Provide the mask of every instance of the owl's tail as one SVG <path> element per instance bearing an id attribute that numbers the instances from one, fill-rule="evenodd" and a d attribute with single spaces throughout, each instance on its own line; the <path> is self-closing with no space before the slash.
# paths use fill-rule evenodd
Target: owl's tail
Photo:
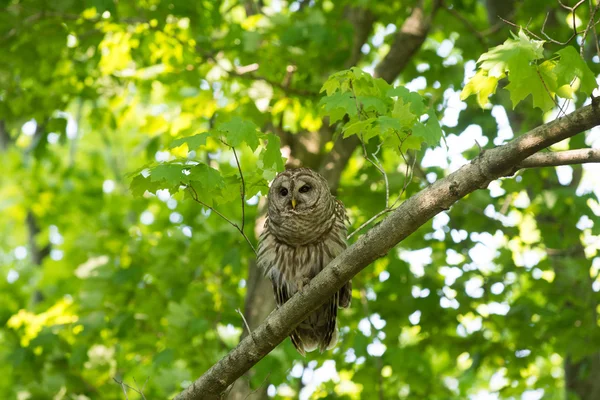
<path id="1" fill-rule="evenodd" d="M 308 352 L 314 351 L 318 348 L 321 353 L 334 347 L 337 343 L 339 337 L 337 323 L 337 313 L 338 307 L 343 308 L 349 308 L 351 300 L 352 284 L 350 280 L 329 300 L 312 313 L 309 317 L 296 327 L 290 336 L 292 342 L 299 353 L 303 356 Z"/>
<path id="2" fill-rule="evenodd" d="M 300 354 L 304 357 L 306 352 L 314 351 L 318 348 L 321 353 L 336 346 L 338 340 L 337 315 L 337 310 L 339 303 L 339 291 L 331 299 L 316 310 L 305 320 L 297 326 L 290 336 L 292 343 Z"/>

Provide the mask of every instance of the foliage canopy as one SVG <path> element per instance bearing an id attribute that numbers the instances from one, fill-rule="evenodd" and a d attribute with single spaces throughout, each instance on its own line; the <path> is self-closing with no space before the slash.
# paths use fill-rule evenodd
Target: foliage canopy
<path id="1" fill-rule="evenodd" d="M 377 222 L 395 205 L 479 155 L 480 147 L 492 147 L 590 101 L 600 70 L 595 21 L 598 2 L 593 0 L 570 10 L 545 0 L 386 1 L 131 1 L 93 0 L 79 1 L 6 0 L 0 3 L 0 290 L 0 397 L 26 399 L 125 398 L 118 380 L 142 389 L 147 398 L 173 397 L 235 346 L 245 328 L 239 313 L 257 285 L 253 251 L 269 181 L 288 164 L 341 171 L 338 178 L 327 177 L 349 211 L 352 231 Z M 525 170 L 515 178 L 498 180 L 442 213 L 354 279 L 353 306 L 340 315 L 341 339 L 336 350 L 304 359 L 285 341 L 241 380 L 253 397 L 358 399 L 363 397 L 451 399 L 478 398 L 565 399 L 565 389 L 585 400 L 589 379 L 600 367 L 591 361 L 600 354 L 599 306 L 600 276 L 600 214 L 598 169 L 589 165 Z M 600 146 L 598 128 L 553 146 L 554 151 Z M 337 158 L 328 158 L 347 143 L 354 144 Z M 408 32 L 419 14 L 423 30 Z M 416 50 L 394 61 L 402 46 Z M 500 21 L 499 14 L 518 27 Z"/>

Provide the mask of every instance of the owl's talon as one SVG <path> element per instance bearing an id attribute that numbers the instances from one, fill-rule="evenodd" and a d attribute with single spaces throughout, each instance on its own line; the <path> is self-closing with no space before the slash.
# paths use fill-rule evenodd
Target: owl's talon
<path id="1" fill-rule="evenodd" d="M 298 291 L 303 291 L 306 286 L 310 283 L 310 278 L 306 277 L 304 277 L 298 281 L 298 287 L 299 285 Z"/>

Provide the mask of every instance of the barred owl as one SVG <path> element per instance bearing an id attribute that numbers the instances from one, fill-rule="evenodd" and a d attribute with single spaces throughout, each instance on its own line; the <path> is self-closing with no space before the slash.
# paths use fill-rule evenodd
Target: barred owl
<path id="1" fill-rule="evenodd" d="M 346 248 L 346 213 L 343 204 L 331 194 L 326 180 L 319 174 L 309 168 L 299 168 L 280 173 L 272 183 L 268 196 L 268 212 L 265 228 L 260 238 L 257 261 L 271 281 L 277 306 L 281 306 L 320 272 L 323 268 Z M 290 336 L 292 343 L 301 355 L 319 348 L 321 352 L 334 347 L 338 340 L 337 323 L 337 307 L 348 308 L 351 298 L 351 282 L 349 281 L 331 298 L 300 323 Z"/>

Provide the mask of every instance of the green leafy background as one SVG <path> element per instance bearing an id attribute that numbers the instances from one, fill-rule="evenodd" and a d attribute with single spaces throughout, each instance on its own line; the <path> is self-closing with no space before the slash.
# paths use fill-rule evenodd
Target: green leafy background
<path id="1" fill-rule="evenodd" d="M 294 152 L 288 138 L 301 137 L 317 149 L 300 157 L 304 164 L 329 152 L 337 139 L 357 137 L 365 144 L 357 147 L 342 174 L 337 196 L 348 207 L 352 231 L 385 207 L 385 184 L 379 171 L 364 155 L 387 172 L 391 202 L 409 197 L 478 155 L 479 148 L 496 146 L 560 113 L 583 105 L 597 86 L 599 59 L 592 41 L 581 56 L 574 40 L 567 46 L 540 40 L 495 18 L 503 2 L 465 0 L 449 2 L 437 12 L 426 40 L 394 83 L 373 77 L 374 68 L 390 49 L 395 33 L 417 5 L 416 1 L 264 1 L 262 13 L 247 13 L 248 1 L 63 1 L 0 1 L 0 159 L 0 397 L 10 399 L 123 399 L 123 389 L 114 379 L 142 389 L 147 398 L 169 398 L 182 390 L 236 345 L 245 326 L 236 310 L 243 309 L 254 253 L 233 223 L 256 245 L 254 228 L 268 184 Z M 474 193 L 435 218 L 355 278 L 352 307 L 340 315 L 341 338 L 336 350 L 301 358 L 287 340 L 254 367 L 249 387 L 276 399 L 308 398 L 515 399 L 564 399 L 566 367 L 580 364 L 581 382 L 600 369 L 591 362 L 600 352 L 600 333 L 597 316 L 600 287 L 598 169 L 567 167 L 529 170 Z M 557 4 L 543 0 L 525 0 L 505 17 L 538 33 L 549 8 L 552 36 L 564 41 L 572 34 L 571 15 Z M 355 38 L 345 10 L 351 6 L 366 9 L 376 20 L 357 67 L 346 65 Z M 599 146 L 597 129 L 555 146 L 554 150 Z M 583 25 L 592 14 L 587 4 L 576 11 Z M 319 137 L 324 128 L 336 133 Z M 405 172 L 416 158 L 415 171 Z M 244 179 L 243 200 L 239 162 Z M 129 399 L 141 397 L 129 389 Z"/>

